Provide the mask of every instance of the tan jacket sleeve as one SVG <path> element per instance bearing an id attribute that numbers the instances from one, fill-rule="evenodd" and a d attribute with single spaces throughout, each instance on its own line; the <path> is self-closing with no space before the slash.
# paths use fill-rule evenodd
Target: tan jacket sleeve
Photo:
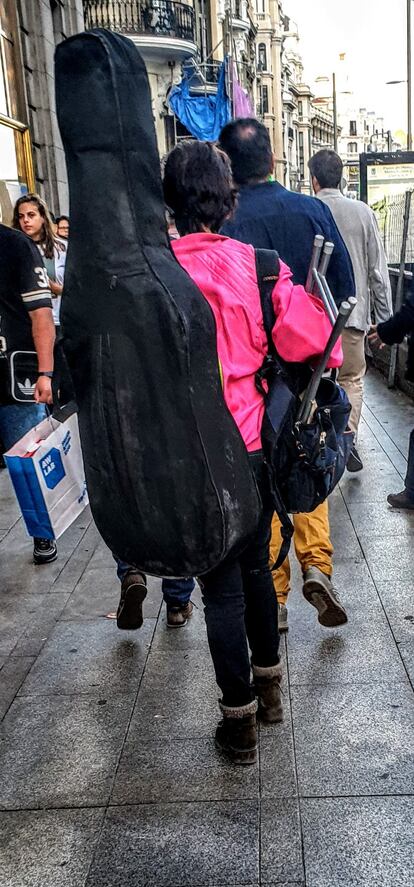
<path id="1" fill-rule="evenodd" d="M 374 213 L 371 209 L 368 225 L 367 256 L 368 262 L 368 278 L 372 304 L 376 324 L 386 321 L 391 317 L 393 312 L 390 280 L 385 253 L 379 232 L 376 218 Z"/>

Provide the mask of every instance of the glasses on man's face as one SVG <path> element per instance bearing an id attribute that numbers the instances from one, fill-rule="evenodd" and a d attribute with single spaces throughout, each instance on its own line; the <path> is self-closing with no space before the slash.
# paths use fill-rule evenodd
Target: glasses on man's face
<path id="1" fill-rule="evenodd" d="M 57 229 L 59 233 L 64 234 L 68 234 L 69 232 L 69 227 L 68 225 L 64 226 L 65 225 L 59 225 Z"/>

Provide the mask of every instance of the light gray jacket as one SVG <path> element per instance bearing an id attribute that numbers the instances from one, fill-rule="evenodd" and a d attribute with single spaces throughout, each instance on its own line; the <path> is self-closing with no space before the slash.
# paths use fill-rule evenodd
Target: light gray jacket
<path id="1" fill-rule="evenodd" d="M 392 303 L 390 282 L 386 259 L 374 212 L 369 206 L 361 201 L 345 198 L 337 188 L 325 188 L 318 192 L 317 197 L 329 207 L 350 255 L 354 273 L 357 303 L 346 325 L 367 332 L 371 324 L 371 303 L 374 310 L 375 324 L 388 320 L 392 314 Z"/>

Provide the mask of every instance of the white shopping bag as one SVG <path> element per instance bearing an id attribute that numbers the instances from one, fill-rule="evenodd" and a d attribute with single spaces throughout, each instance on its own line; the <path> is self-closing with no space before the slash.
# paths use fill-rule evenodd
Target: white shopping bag
<path id="1" fill-rule="evenodd" d="M 30 431 L 5 454 L 5 458 L 29 536 L 41 538 L 59 538 L 85 508 L 88 501 L 76 410 L 71 406 L 60 411 L 59 418 L 48 417 Z"/>

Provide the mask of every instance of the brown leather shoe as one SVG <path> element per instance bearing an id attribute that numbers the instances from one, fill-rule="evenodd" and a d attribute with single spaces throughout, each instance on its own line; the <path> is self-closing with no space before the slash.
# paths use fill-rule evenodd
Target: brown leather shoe
<path id="1" fill-rule="evenodd" d="M 132 569 L 130 569 L 124 578 L 121 585 L 121 596 L 117 611 L 117 627 L 122 630 L 135 630 L 141 627 L 143 623 L 143 618 L 142 605 L 147 593 L 146 582 L 146 576 Z"/>
<path id="2" fill-rule="evenodd" d="M 258 707 L 257 718 L 266 723 L 275 723 L 282 722 L 284 717 L 281 695 L 282 667 L 280 663 L 274 666 L 266 668 L 252 665 L 254 686 L 256 694 L 258 698 Z"/>
<path id="3" fill-rule="evenodd" d="M 243 765 L 250 765 L 257 762 L 257 737 L 256 718 L 257 702 L 255 700 L 242 707 L 228 707 L 219 702 L 223 718 L 219 723 L 216 730 L 215 739 L 216 746 L 229 757 L 234 764 Z"/>
<path id="4" fill-rule="evenodd" d="M 414 510 L 414 499 L 410 497 L 408 492 L 404 487 L 404 490 L 397 494 L 389 494 L 387 497 L 387 501 L 390 506 L 397 509 L 401 509 Z"/>
<path id="5" fill-rule="evenodd" d="M 171 628 L 184 627 L 191 616 L 193 611 L 193 605 L 190 600 L 184 607 L 167 607 L 167 626 Z"/>

